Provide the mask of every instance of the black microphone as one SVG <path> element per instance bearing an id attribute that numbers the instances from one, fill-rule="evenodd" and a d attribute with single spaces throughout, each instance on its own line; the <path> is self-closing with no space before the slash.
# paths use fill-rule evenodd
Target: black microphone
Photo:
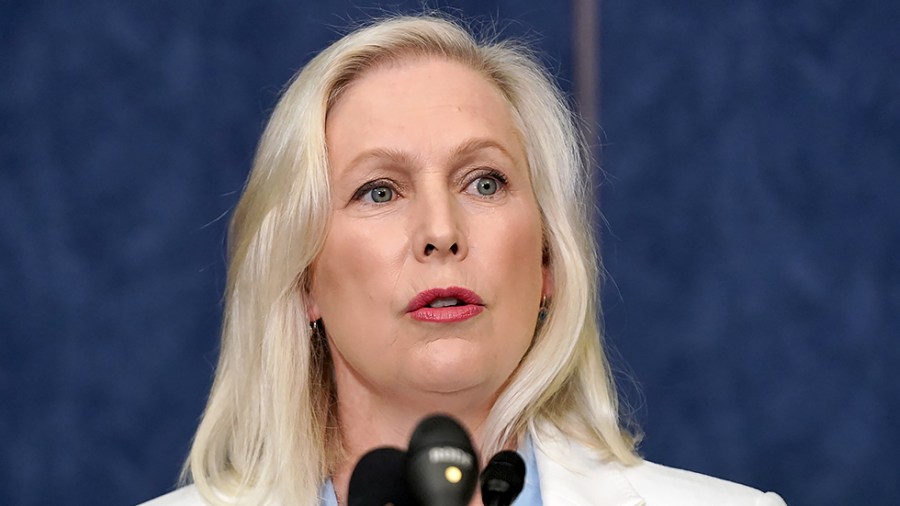
<path id="1" fill-rule="evenodd" d="M 413 498 L 422 506 L 466 506 L 473 496 L 478 479 L 478 460 L 466 431 L 453 419 L 444 415 L 433 415 L 423 420 L 413 432 L 407 453 L 406 474 L 409 490 Z"/>
<path id="2" fill-rule="evenodd" d="M 404 472 L 404 465 L 406 461 L 406 454 L 397 448 L 389 447 L 381 447 L 370 451 L 359 460 L 354 469 L 349 483 L 348 498 L 348 506 L 383 506 L 387 504 L 392 504 L 396 506 L 415 506 L 407 490 Z"/>
<path id="3" fill-rule="evenodd" d="M 487 506 L 510 506 L 523 489 L 526 470 L 525 462 L 517 452 L 509 450 L 504 450 L 492 457 L 481 474 L 481 493 L 483 504 Z"/>

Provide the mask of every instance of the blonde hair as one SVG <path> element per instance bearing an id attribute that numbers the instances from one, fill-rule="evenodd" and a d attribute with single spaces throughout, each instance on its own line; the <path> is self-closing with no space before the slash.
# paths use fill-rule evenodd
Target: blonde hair
<path id="1" fill-rule="evenodd" d="M 341 456 L 330 356 L 321 338 L 311 331 L 305 310 L 309 269 L 324 242 L 330 211 L 328 167 L 325 140 L 325 117 L 344 89 L 367 70 L 388 61 L 421 56 L 445 58 L 468 65 L 495 85 L 505 95 L 524 141 L 532 183 L 543 220 L 546 257 L 555 287 L 547 318 L 536 331 L 532 347 L 497 400 L 484 427 L 482 454 L 490 455 L 527 430 L 540 441 L 541 427 L 549 426 L 625 464 L 636 462 L 633 437 L 621 426 L 613 378 L 602 349 L 598 315 L 599 260 L 592 235 L 589 161 L 574 118 L 551 77 L 528 51 L 508 41 L 480 42 L 456 22 L 433 16 L 391 18 L 373 23 L 340 39 L 311 60 L 288 85 L 261 138 L 252 172 L 230 225 L 228 278 L 221 351 L 212 391 L 184 471 L 210 503 L 269 504 L 318 504 L 320 487 Z"/>

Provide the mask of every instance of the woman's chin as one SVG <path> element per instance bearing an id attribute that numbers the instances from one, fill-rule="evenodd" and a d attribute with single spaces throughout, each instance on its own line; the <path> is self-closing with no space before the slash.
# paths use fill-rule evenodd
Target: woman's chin
<path id="1" fill-rule="evenodd" d="M 417 358 L 409 370 L 409 384 L 426 393 L 448 395 L 469 393 L 474 397 L 490 395 L 505 382 L 502 365 L 483 354 L 475 352 L 478 347 L 469 342 L 462 343 L 446 343 L 436 346 L 423 356 Z"/>
<path id="2" fill-rule="evenodd" d="M 481 391 L 489 389 L 489 383 L 488 378 L 484 375 L 460 373 L 449 373 L 445 375 L 422 377 L 414 382 L 415 389 L 425 394 L 432 394 L 445 396 L 470 394 L 476 398 Z"/>

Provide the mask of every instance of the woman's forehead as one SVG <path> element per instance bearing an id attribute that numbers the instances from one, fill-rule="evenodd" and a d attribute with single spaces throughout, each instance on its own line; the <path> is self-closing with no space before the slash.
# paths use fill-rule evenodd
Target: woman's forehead
<path id="1" fill-rule="evenodd" d="M 449 156 L 460 152 L 493 149 L 510 158 L 518 164 L 525 161 L 520 135 L 508 102 L 498 88 L 481 74 L 462 63 L 438 58 L 420 59 L 371 69 L 344 91 L 329 113 L 326 123 L 326 138 L 332 165 L 339 169 L 360 158 L 406 153 L 410 156 Z"/>

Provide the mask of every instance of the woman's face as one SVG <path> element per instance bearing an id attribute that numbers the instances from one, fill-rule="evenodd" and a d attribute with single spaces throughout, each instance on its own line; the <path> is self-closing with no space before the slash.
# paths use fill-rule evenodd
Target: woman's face
<path id="1" fill-rule="evenodd" d="M 507 104 L 499 91 L 480 75 L 459 63 L 427 58 L 386 65 L 367 72 L 349 87 L 328 114 L 326 129 L 333 209 L 323 250 L 313 266 L 309 317 L 323 319 L 334 359 L 339 390 L 344 377 L 374 394 L 408 402 L 422 400 L 422 395 L 471 393 L 474 401 L 493 398 L 517 366 L 531 342 L 546 281 L 542 260 L 542 228 L 537 204 L 531 188 L 525 153 Z"/>

